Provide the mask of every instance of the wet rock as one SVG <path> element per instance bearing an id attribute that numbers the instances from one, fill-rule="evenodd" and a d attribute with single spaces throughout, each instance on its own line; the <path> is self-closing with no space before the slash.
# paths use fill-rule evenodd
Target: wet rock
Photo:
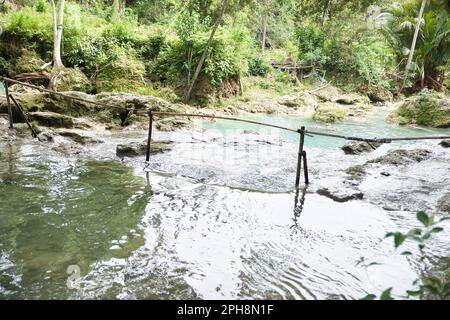
<path id="1" fill-rule="evenodd" d="M 410 162 L 420 162 L 427 159 L 431 158 L 431 152 L 427 150 L 421 149 L 416 149 L 414 150 L 394 150 L 390 151 L 385 155 L 374 159 L 367 162 L 368 163 L 374 163 L 391 165 L 395 165 L 395 166 L 407 164 Z"/>
<path id="2" fill-rule="evenodd" d="M 332 123 L 340 121 L 343 121 L 346 115 L 346 110 L 343 108 L 338 104 L 327 102 L 328 103 L 324 103 L 317 106 L 313 115 L 313 119 L 317 121 L 320 121 L 328 123 Z"/>
<path id="3" fill-rule="evenodd" d="M 367 93 L 368 98 L 373 102 L 391 102 L 393 99 L 393 95 L 389 90 L 382 88 L 378 88 L 370 87 Z"/>
<path id="4" fill-rule="evenodd" d="M 54 141 L 55 133 L 53 130 L 47 128 L 39 127 L 35 127 L 35 129 L 38 135 L 37 136 L 38 140 L 44 142 L 52 142 Z"/>
<path id="5" fill-rule="evenodd" d="M 303 102 L 303 100 L 296 96 L 283 96 L 278 99 L 278 103 L 287 107 L 292 108 L 297 108 L 301 106 Z"/>
<path id="6" fill-rule="evenodd" d="M 116 150 L 116 155 L 121 158 L 126 157 L 131 157 L 142 156 L 146 154 L 147 146 L 147 140 L 142 142 L 133 142 L 126 144 L 121 144 L 117 145 Z M 171 141 L 152 141 L 151 146 L 151 154 L 156 154 L 164 152 L 171 150 Z"/>
<path id="7" fill-rule="evenodd" d="M 372 142 L 368 143 L 369 142 L 356 141 L 352 141 L 346 144 L 341 148 L 344 152 L 346 154 L 356 155 L 368 152 L 370 152 L 376 149 L 380 146 L 381 146 L 381 143 L 376 142 Z"/>
<path id="8" fill-rule="evenodd" d="M 444 94 L 425 89 L 418 94 L 410 97 L 397 105 L 397 109 L 388 116 L 388 121 L 400 124 L 401 125 L 414 124 L 433 127 L 444 128 L 450 128 L 450 99 Z"/>
<path id="9" fill-rule="evenodd" d="M 348 174 L 351 181 L 352 180 L 361 181 L 364 177 L 366 173 L 366 169 L 365 165 L 354 165 L 356 166 L 352 166 L 344 170 L 344 172 Z"/>
<path id="10" fill-rule="evenodd" d="M 32 112 L 31 114 L 30 112 L 30 117 L 39 124 L 44 126 L 62 128 L 72 128 L 74 124 L 73 119 L 72 117 L 60 114 L 53 112 Z"/>
<path id="11" fill-rule="evenodd" d="M 448 192 L 445 194 L 438 200 L 437 205 L 437 210 L 440 212 L 438 213 L 443 213 L 447 214 L 450 213 L 450 192 Z"/>
<path id="12" fill-rule="evenodd" d="M 90 136 L 85 135 L 81 132 L 79 130 L 63 129 L 58 129 L 56 132 L 60 135 L 64 137 L 67 137 L 78 143 L 82 144 L 93 143 L 100 143 L 103 141 Z"/>
<path id="13" fill-rule="evenodd" d="M 442 140 L 439 144 L 441 146 L 445 148 L 450 148 L 450 139 L 446 140 Z"/>
<path id="14" fill-rule="evenodd" d="M 318 190 L 317 191 L 318 194 L 326 197 L 331 199 L 336 202 L 345 202 L 353 200 L 359 200 L 363 199 L 363 195 L 364 196 L 362 192 L 350 192 L 347 190 L 341 190 L 331 191 L 327 188 L 323 188 Z"/>
<path id="15" fill-rule="evenodd" d="M 334 102 L 341 104 L 347 105 L 351 105 L 359 103 L 367 103 L 369 102 L 369 98 L 352 93 L 351 94 L 347 94 L 341 95 L 335 98 L 334 97 Z"/>
<path id="16" fill-rule="evenodd" d="M 189 126 L 191 123 L 189 120 L 177 118 L 166 118 L 159 120 L 156 124 L 156 128 L 161 131 L 171 131 Z"/>

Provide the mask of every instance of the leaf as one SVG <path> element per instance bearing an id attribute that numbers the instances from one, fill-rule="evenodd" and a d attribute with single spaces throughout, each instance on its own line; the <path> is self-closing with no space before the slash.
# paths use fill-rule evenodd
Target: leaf
<path id="1" fill-rule="evenodd" d="M 432 233 L 438 233 L 443 231 L 444 229 L 441 227 L 435 227 L 429 232 Z"/>
<path id="2" fill-rule="evenodd" d="M 391 296 L 392 287 L 387 289 L 381 294 L 380 299 L 381 300 L 393 300 L 393 298 Z"/>
<path id="3" fill-rule="evenodd" d="M 421 296 L 423 294 L 422 290 L 420 290 L 414 291 L 410 290 L 405 291 L 407 292 L 408 296 Z"/>
<path id="4" fill-rule="evenodd" d="M 419 221 L 426 227 L 430 226 L 429 225 L 430 218 L 429 217 L 425 212 L 421 211 L 419 212 L 418 212 L 416 216 Z"/>
<path id="5" fill-rule="evenodd" d="M 360 299 L 362 300 L 375 300 L 376 296 L 377 295 L 371 294 L 366 295 L 364 298 Z"/>
<path id="6" fill-rule="evenodd" d="M 413 254 L 409 251 L 405 251 L 400 254 L 402 255 L 406 255 L 404 256 L 408 255 L 412 255 Z"/>
<path id="7" fill-rule="evenodd" d="M 394 239 L 394 243 L 396 248 L 397 248 L 404 242 L 406 238 L 402 233 L 399 232 L 395 234 Z"/>

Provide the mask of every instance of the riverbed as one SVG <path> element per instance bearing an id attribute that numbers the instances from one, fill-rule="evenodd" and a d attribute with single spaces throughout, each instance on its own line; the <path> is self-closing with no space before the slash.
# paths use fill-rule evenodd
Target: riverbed
<path id="1" fill-rule="evenodd" d="M 152 156 L 147 168 L 142 157 L 119 159 L 115 156 L 115 146 L 119 143 L 144 140 L 147 134 L 143 129 L 103 132 L 100 137 L 104 143 L 94 145 L 74 157 L 50 149 L 46 144 L 29 139 L 0 143 L 0 299 L 176 299 L 359 299 L 370 293 L 378 293 L 391 286 L 396 296 L 404 293 L 427 266 L 419 262 L 415 244 L 404 244 L 414 255 L 407 258 L 395 250 L 391 239 L 384 239 L 386 232 L 404 230 L 419 226 L 414 214 L 419 210 L 435 212 L 438 199 L 450 189 L 450 151 L 439 146 L 437 141 L 387 144 L 368 154 L 355 156 L 344 154 L 340 148 L 345 141 L 322 137 L 306 137 L 311 184 L 298 192 L 294 189 L 298 135 L 277 130 L 219 120 L 215 121 L 196 121 L 194 128 L 173 133 L 155 132 L 155 140 L 173 140 L 175 144 L 170 152 Z M 314 130 L 364 137 L 437 135 L 449 134 L 450 130 L 390 126 L 384 122 L 385 113 L 379 112 L 364 121 L 349 121 L 343 124 L 323 125 L 301 117 L 249 115 L 251 119 L 296 128 L 301 125 Z M 398 148 L 407 149 L 426 149 L 432 151 L 429 159 L 400 166 L 374 167 L 359 185 L 348 184 L 343 170 L 355 164 L 360 164 Z M 448 256 L 450 235 L 448 229 L 431 240 L 427 254 L 434 258 Z M 363 199 L 337 202 L 316 192 L 322 188 L 351 192 L 355 190 L 364 194 Z M 360 257 L 380 263 L 366 269 L 355 264 Z"/>

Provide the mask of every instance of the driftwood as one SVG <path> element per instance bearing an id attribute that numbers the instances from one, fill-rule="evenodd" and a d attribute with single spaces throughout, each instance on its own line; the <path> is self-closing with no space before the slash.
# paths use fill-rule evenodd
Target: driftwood
<path id="1" fill-rule="evenodd" d="M 43 85 L 47 88 L 52 78 L 51 74 L 45 71 L 40 72 L 28 73 L 23 73 L 15 75 L 13 79 L 24 82 L 28 82 L 36 84 Z"/>

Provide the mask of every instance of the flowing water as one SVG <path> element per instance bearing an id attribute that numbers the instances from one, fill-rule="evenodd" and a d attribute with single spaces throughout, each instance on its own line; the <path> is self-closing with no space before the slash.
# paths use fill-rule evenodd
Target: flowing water
<path id="1" fill-rule="evenodd" d="M 155 139 L 170 139 L 176 142 L 171 152 L 152 156 L 148 174 L 143 171 L 142 157 L 120 161 L 114 156 L 116 143 L 142 141 L 147 134 L 142 131 L 103 134 L 104 142 L 76 156 L 65 156 L 36 141 L 0 142 L 0 298 L 151 299 L 197 298 L 280 299 L 359 299 L 369 292 L 378 292 L 392 286 L 397 295 L 409 288 L 425 266 L 418 261 L 414 245 L 404 245 L 415 254 L 409 259 L 395 251 L 391 242 L 383 239 L 387 231 L 407 230 L 416 225 L 415 210 L 435 210 L 437 199 L 450 190 L 450 152 L 438 146 L 438 141 L 385 145 L 368 155 L 347 157 L 339 148 L 343 141 L 328 138 L 306 137 L 311 186 L 298 192 L 293 191 L 298 137 L 281 131 L 226 121 L 197 121 L 195 130 L 172 133 L 155 132 Z M 297 117 L 252 116 L 258 120 L 296 128 L 303 124 L 310 128 L 361 136 L 400 136 L 426 134 L 450 134 L 449 130 L 399 128 L 385 125 L 383 112 L 365 122 L 351 122 L 326 127 Z M 399 167 L 375 168 L 358 187 L 345 185 L 343 169 L 386 153 L 391 148 L 420 148 L 433 150 L 431 159 Z M 364 199 L 339 203 L 315 193 L 321 187 L 351 189 L 356 188 L 364 193 Z M 449 232 L 444 232 L 433 239 L 429 251 L 433 257 L 448 256 Z M 380 263 L 366 269 L 354 264 L 361 256 Z M 378 170 L 389 171 L 389 176 L 379 174 Z"/>

